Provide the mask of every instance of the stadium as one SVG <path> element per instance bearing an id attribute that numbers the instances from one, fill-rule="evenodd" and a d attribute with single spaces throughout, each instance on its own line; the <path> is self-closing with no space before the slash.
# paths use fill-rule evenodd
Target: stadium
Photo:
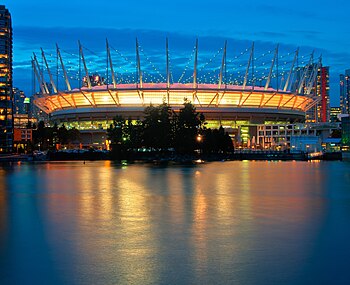
<path id="1" fill-rule="evenodd" d="M 184 100 L 189 100 L 194 104 L 198 112 L 203 113 L 207 122 L 207 127 L 216 128 L 223 126 L 228 132 L 244 141 L 244 131 L 246 138 L 249 127 L 259 124 L 274 124 L 302 122 L 305 120 L 305 112 L 317 103 L 317 99 L 311 96 L 312 83 L 317 73 L 321 60 L 316 64 L 311 65 L 312 59 L 308 60 L 312 69 L 307 67 L 303 69 L 295 67 L 298 57 L 298 49 L 286 70 L 279 73 L 278 60 L 283 57 L 278 55 L 278 47 L 272 52 L 269 66 L 265 68 L 266 72 L 258 79 L 256 62 L 257 58 L 254 54 L 254 44 L 247 51 L 247 64 L 242 68 L 241 82 L 226 79 L 230 76 L 227 71 L 228 62 L 226 49 L 227 41 L 221 51 L 222 55 L 214 80 L 199 79 L 198 52 L 198 40 L 190 58 L 193 62 L 192 74 L 186 82 L 174 82 L 170 67 L 170 60 L 167 40 L 165 53 L 166 73 L 156 82 L 145 81 L 145 75 L 147 71 L 142 69 L 139 44 L 136 39 L 136 57 L 134 77 L 134 82 L 123 82 L 117 78 L 108 41 L 106 43 L 106 59 L 107 65 L 104 76 L 89 73 L 83 47 L 79 41 L 79 58 L 81 86 L 72 89 L 65 63 L 57 45 L 57 74 L 59 59 L 61 73 L 65 83 L 63 87 L 59 89 L 59 84 L 54 82 L 54 77 L 43 50 L 41 59 L 45 66 L 41 68 L 35 55 L 32 61 L 33 71 L 41 89 L 35 96 L 34 101 L 35 105 L 50 116 L 51 122 L 63 123 L 69 127 L 75 127 L 81 131 L 90 134 L 90 144 L 103 144 L 105 137 L 106 130 L 116 115 L 121 115 L 128 119 L 135 120 L 142 119 L 144 109 L 151 104 L 156 105 L 166 102 L 176 113 L 183 105 Z M 46 80 L 42 70 L 45 70 L 49 83 Z M 276 82 L 277 88 L 273 87 L 272 80 Z M 300 76 L 295 80 L 297 71 Z"/>

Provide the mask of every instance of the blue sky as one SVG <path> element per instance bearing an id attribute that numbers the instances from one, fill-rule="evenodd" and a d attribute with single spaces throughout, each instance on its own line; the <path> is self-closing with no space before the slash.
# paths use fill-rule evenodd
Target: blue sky
<path id="1" fill-rule="evenodd" d="M 199 37 L 199 60 L 203 67 L 222 47 L 225 39 L 229 40 L 227 57 L 232 60 L 232 71 L 241 64 L 239 60 L 233 60 L 248 48 L 252 41 L 256 42 L 257 56 L 273 50 L 277 43 L 281 43 L 280 52 L 287 61 L 291 60 L 287 55 L 300 47 L 300 54 L 307 56 L 314 48 L 316 56 L 322 55 L 324 65 L 329 65 L 331 74 L 331 105 L 339 105 L 339 93 L 338 82 L 339 74 L 350 67 L 350 21 L 347 14 L 350 9 L 350 1 L 338 0 L 331 3 L 325 0 L 313 1 L 306 0 L 282 1 L 207 1 L 163 1 L 159 0 L 139 1 L 131 0 L 125 1 L 87 0 L 83 1 L 67 0 L 54 1 L 40 0 L 27 1 L 21 0 L 7 0 L 2 1 L 11 12 L 14 30 L 14 84 L 31 96 L 32 74 L 29 61 L 33 51 L 38 55 L 42 46 L 48 55 L 53 54 L 56 41 L 65 52 L 62 56 L 74 66 L 74 57 L 77 52 L 77 43 L 79 39 L 88 50 L 84 51 L 92 62 L 102 61 L 100 66 L 91 68 L 102 69 L 105 38 L 108 37 L 112 46 L 128 58 L 129 62 L 121 60 L 116 52 L 113 56 L 118 68 L 131 69 L 134 63 L 135 37 L 137 36 L 144 51 L 142 55 L 145 68 L 153 72 L 154 78 L 165 72 L 164 55 L 165 37 L 169 37 L 170 49 L 175 70 L 181 75 L 192 52 L 195 38 Z M 220 55 L 215 58 L 217 64 L 213 62 L 205 72 L 212 73 L 220 62 Z M 262 57 L 260 64 L 271 61 L 268 57 Z M 54 67 L 54 54 L 50 61 Z M 242 55 L 241 61 L 246 61 Z"/>

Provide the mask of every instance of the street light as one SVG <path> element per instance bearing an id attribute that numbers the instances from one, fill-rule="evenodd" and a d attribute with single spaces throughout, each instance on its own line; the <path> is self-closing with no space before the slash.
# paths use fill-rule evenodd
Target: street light
<path id="1" fill-rule="evenodd" d="M 202 144 L 202 139 L 203 139 L 201 135 L 199 133 L 196 138 L 197 141 L 199 146 L 199 153 L 201 157 L 202 151 L 202 146 L 201 142 Z"/>

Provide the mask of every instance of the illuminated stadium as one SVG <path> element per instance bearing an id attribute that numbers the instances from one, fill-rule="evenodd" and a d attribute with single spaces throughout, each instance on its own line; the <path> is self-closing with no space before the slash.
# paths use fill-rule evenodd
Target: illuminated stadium
<path id="1" fill-rule="evenodd" d="M 90 73 L 88 65 L 92 63 L 93 57 L 87 60 L 83 53 L 90 50 L 79 44 L 79 74 L 77 75 L 80 86 L 72 87 L 70 82 L 73 77 L 69 75 L 71 68 L 67 70 L 61 51 L 57 45 L 57 71 L 53 72 L 45 55 L 42 50 L 42 68 L 35 54 L 32 62 L 33 70 L 41 91 L 36 94 L 34 102 L 41 110 L 50 115 L 51 120 L 60 123 L 64 123 L 69 127 L 75 127 L 81 130 L 106 130 L 116 115 L 121 115 L 130 120 L 142 119 L 144 109 L 151 104 L 156 105 L 167 102 L 176 113 L 182 107 L 185 98 L 193 103 L 196 107 L 197 111 L 204 114 L 209 127 L 216 128 L 221 125 L 232 131 L 245 126 L 268 123 L 269 124 L 303 122 L 305 118 L 305 112 L 316 104 L 317 100 L 311 96 L 314 81 L 321 59 L 314 65 L 312 55 L 303 68 L 298 67 L 299 51 L 288 53 L 289 61 L 279 54 L 278 47 L 259 56 L 254 53 L 254 44 L 238 55 L 236 59 L 246 54 L 246 58 L 237 63 L 236 72 L 229 73 L 234 65 L 234 60 L 227 60 L 227 43 L 205 64 L 198 64 L 198 40 L 196 43 L 184 71 L 178 80 L 174 81 L 167 40 L 164 60 L 165 70 L 164 75 L 157 69 L 147 56 L 143 57 L 147 59 L 147 68 L 142 66 L 141 49 L 136 39 L 136 60 L 130 64 L 136 70 L 132 73 L 118 75 L 115 71 L 114 59 L 111 53 L 111 47 L 106 42 L 105 67 L 101 73 Z M 210 77 L 203 71 L 210 64 L 215 65 L 213 58 L 218 59 L 216 68 L 209 69 Z M 266 64 L 258 65 L 258 58 L 269 56 Z M 183 80 L 184 74 L 188 71 L 190 75 L 187 80 Z M 64 84 L 59 88 L 58 73 Z M 153 67 L 154 75 L 146 76 Z M 129 78 L 129 81 L 123 80 L 123 76 Z M 285 65 L 277 65 L 280 60 Z M 155 80 L 155 75 L 159 75 L 159 79 Z M 118 51 L 119 56 L 125 57 Z M 121 68 L 119 62 L 117 68 Z M 53 80 L 56 74 L 57 80 Z"/>

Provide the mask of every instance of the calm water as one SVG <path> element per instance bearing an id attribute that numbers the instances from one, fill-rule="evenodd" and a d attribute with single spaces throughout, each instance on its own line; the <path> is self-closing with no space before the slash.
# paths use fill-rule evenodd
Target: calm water
<path id="1" fill-rule="evenodd" d="M 209 163 L 194 167 L 174 167 L 160 168 L 143 165 L 119 165 L 108 162 L 74 162 L 31 164 L 14 164 L 10 166 L 0 166 L 0 284 L 92 284 L 96 285 L 123 284 L 350 284 L 350 163 L 332 162 L 235 162 Z"/>

